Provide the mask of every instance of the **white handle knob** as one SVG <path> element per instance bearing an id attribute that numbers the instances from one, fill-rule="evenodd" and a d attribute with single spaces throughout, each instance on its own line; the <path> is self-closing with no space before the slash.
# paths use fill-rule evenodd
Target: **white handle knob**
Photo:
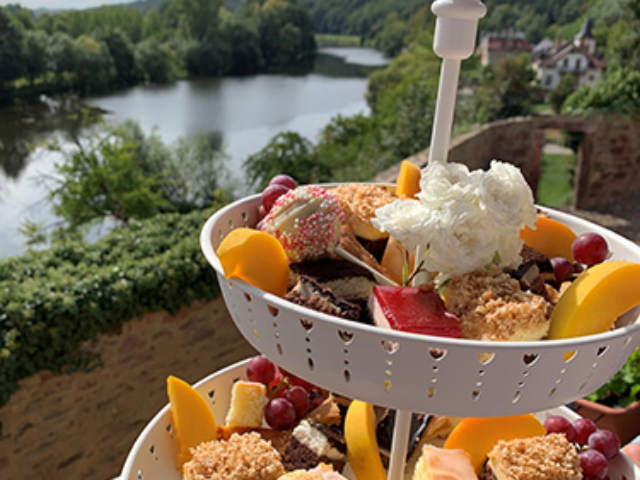
<path id="1" fill-rule="evenodd" d="M 431 10 L 437 17 L 434 41 L 434 50 L 438 57 L 461 60 L 470 57 L 475 49 L 478 22 L 486 13 L 486 6 L 479 0 L 436 0 L 432 5 Z"/>

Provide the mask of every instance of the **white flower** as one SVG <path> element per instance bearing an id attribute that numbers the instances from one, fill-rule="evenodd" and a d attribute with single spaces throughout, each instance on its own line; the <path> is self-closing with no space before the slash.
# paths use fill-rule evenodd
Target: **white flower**
<path id="1" fill-rule="evenodd" d="M 374 226 L 380 230 L 389 232 L 409 250 L 413 250 L 419 245 L 423 243 L 425 237 L 431 229 L 430 225 L 431 217 L 430 211 L 422 204 L 418 201 L 411 199 L 400 201 L 396 201 L 379 208 L 376 212 L 376 217 L 371 220 Z"/>
<path id="2" fill-rule="evenodd" d="M 519 237 L 519 231 L 525 225 L 533 226 L 537 218 L 532 193 L 518 169 L 508 164 L 493 160 L 489 171 L 470 171 L 462 164 L 434 162 L 422 170 L 421 191 L 417 196 L 418 200 L 399 200 L 377 210 L 373 223 L 377 228 L 388 232 L 408 249 L 413 250 L 420 244 L 423 248 L 424 267 L 428 272 L 439 273 L 444 278 L 477 270 L 493 263 L 503 266 L 514 267 L 519 264 L 522 242 Z"/>
<path id="3" fill-rule="evenodd" d="M 491 162 L 489 171 L 485 172 L 480 171 L 472 172 L 476 175 L 474 179 L 478 182 L 478 190 L 482 207 L 489 213 L 493 215 L 496 221 L 515 227 L 519 229 L 526 225 L 533 227 L 536 220 L 536 211 L 532 193 L 519 170 L 512 165 L 495 160 Z"/>

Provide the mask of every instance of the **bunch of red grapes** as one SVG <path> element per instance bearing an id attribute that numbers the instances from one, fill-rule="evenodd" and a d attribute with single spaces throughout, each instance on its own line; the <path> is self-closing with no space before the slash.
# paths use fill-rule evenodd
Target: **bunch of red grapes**
<path id="1" fill-rule="evenodd" d="M 577 263 L 572 263 L 568 259 L 561 257 L 555 257 L 550 260 L 553 267 L 557 283 L 560 284 L 583 271 L 583 265 L 588 267 L 602 263 L 609 257 L 609 248 L 605 239 L 599 234 L 593 232 L 590 232 L 579 235 L 572 244 L 572 255 Z"/>
<path id="2" fill-rule="evenodd" d="M 604 480 L 608 477 L 609 461 L 618 454 L 621 446 L 620 440 L 616 434 L 606 429 L 599 429 L 591 419 L 579 418 L 572 422 L 561 416 L 551 416 L 545 420 L 544 425 L 548 433 L 562 433 L 579 448 L 579 455 L 580 464 L 585 480 Z"/>
<path id="3" fill-rule="evenodd" d="M 279 368 L 265 356 L 259 355 L 250 359 L 246 368 L 247 380 L 267 385 L 269 400 L 265 408 L 264 416 L 267 423 L 273 430 L 287 430 L 292 428 L 308 413 L 319 406 L 323 401 L 324 397 L 322 391 L 317 387 Z"/>
<path id="4" fill-rule="evenodd" d="M 262 203 L 259 209 L 258 218 L 259 216 L 259 223 L 255 229 L 261 230 L 262 221 L 264 218 L 270 211 L 277 199 L 291 190 L 297 188 L 297 183 L 293 178 L 285 174 L 278 174 L 271 179 L 267 187 L 262 191 L 261 198 Z"/>

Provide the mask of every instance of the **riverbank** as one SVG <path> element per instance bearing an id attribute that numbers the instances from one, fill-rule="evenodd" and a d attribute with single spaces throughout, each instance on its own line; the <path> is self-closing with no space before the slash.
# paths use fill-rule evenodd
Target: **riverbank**
<path id="1" fill-rule="evenodd" d="M 68 135 L 81 135 L 86 126 L 82 124 L 79 111 L 86 107 L 105 112 L 104 119 L 116 125 L 130 119 L 136 120 L 147 135 L 155 131 L 165 144 L 203 133 L 219 144 L 227 156 L 226 165 L 233 175 L 239 194 L 248 193 L 249 188 L 242 183 L 242 163 L 244 159 L 262 149 L 274 135 L 286 131 L 293 131 L 314 141 L 321 130 L 333 117 L 369 113 L 365 98 L 368 74 L 386 65 L 387 61 L 380 53 L 370 49 L 333 47 L 320 49 L 312 72 L 304 75 L 272 74 L 214 79 L 183 80 L 170 85 L 133 87 L 110 95 L 86 98 L 74 104 L 71 97 L 61 97 L 64 101 L 46 102 L 33 106 L 26 105 L 0 109 L 0 221 L 5 227 L 0 243 L 0 258 L 17 255 L 24 251 L 24 239 L 19 232 L 20 225 L 27 221 L 49 225 L 56 221 L 47 202 L 48 191 L 41 180 L 53 174 L 55 162 L 63 160 L 58 154 L 36 147 L 41 143 L 57 138 L 68 145 Z M 98 228 L 94 236 L 99 237 L 103 229 Z"/>

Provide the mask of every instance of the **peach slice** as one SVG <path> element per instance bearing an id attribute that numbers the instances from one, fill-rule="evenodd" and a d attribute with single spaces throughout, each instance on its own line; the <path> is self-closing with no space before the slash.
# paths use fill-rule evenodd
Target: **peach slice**
<path id="1" fill-rule="evenodd" d="M 542 423 L 532 413 L 523 415 L 485 418 L 468 417 L 461 421 L 452 431 L 444 445 L 444 449 L 460 449 L 469 453 L 473 467 L 478 472 L 484 463 L 488 454 L 499 441 L 503 440 L 507 441 L 519 438 L 527 438 L 544 435 L 546 431 Z"/>
<path id="2" fill-rule="evenodd" d="M 243 280 L 250 284 L 267 292 L 281 296 L 286 294 L 289 276 L 289 261 L 282 245 L 276 238 L 264 232 L 248 228 L 238 228 L 231 231 L 223 240 L 217 250 L 217 254 L 223 269 L 226 278 L 235 278 Z"/>
<path id="3" fill-rule="evenodd" d="M 213 414 L 204 398 L 190 385 L 177 377 L 169 376 L 167 380 L 167 389 L 170 402 L 170 407 L 173 420 L 173 429 L 180 448 L 177 459 L 180 470 L 184 463 L 191 459 L 190 449 L 206 441 L 216 440 L 217 436 L 216 423 Z"/>
<path id="4" fill-rule="evenodd" d="M 640 303 L 640 264 L 624 261 L 609 261 L 589 268 L 582 273 L 561 296 L 551 315 L 549 339 L 558 339 L 575 337 L 600 333 L 607 331 L 613 324 L 618 317 Z"/>
<path id="5" fill-rule="evenodd" d="M 548 258 L 563 257 L 570 261 L 574 261 L 571 249 L 572 244 L 577 236 L 569 227 L 560 222 L 544 216 L 539 216 L 535 224 L 536 228 L 535 230 L 526 227 L 520 231 L 520 237 L 526 245 L 545 254 Z"/>
<path id="6" fill-rule="evenodd" d="M 347 449 L 347 457 L 352 470 L 357 480 L 386 480 L 386 473 L 380 458 L 376 436 L 375 417 L 373 405 L 359 400 L 353 400 L 349 406 L 345 417 L 344 436 Z"/>
<path id="7" fill-rule="evenodd" d="M 396 195 L 400 198 L 416 198 L 416 194 L 420 192 L 421 188 L 420 186 L 421 172 L 420 168 L 418 166 L 407 160 L 402 160 L 400 169 L 397 180 Z"/>

